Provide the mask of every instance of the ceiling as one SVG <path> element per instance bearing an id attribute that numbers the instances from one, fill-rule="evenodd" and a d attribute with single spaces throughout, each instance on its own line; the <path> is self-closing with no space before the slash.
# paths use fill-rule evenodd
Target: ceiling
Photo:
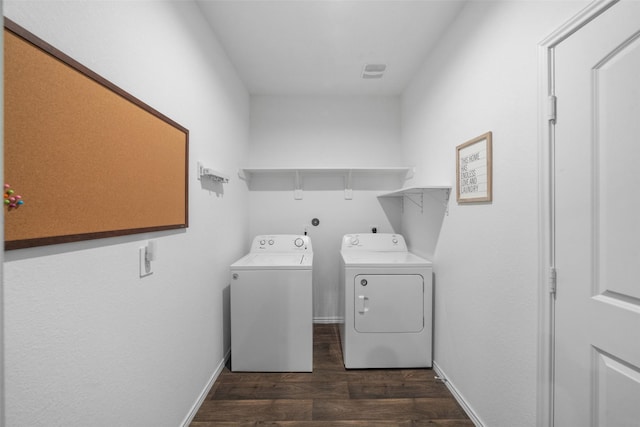
<path id="1" fill-rule="evenodd" d="M 196 0 L 249 92 L 254 95 L 295 94 L 371 94 L 394 95 L 401 93 L 418 70 L 432 48 L 454 20 L 464 4 L 464 0 Z M 366 79 L 361 78 L 364 64 L 387 64 L 382 78 Z"/>

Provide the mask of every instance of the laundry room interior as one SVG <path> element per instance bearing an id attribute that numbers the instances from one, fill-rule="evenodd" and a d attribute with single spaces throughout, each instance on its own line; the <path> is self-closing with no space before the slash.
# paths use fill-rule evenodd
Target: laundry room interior
<path id="1" fill-rule="evenodd" d="M 411 252 L 433 263 L 433 361 L 477 424 L 487 426 L 543 426 L 540 396 L 540 348 L 541 166 L 541 73 L 540 43 L 590 4 L 586 1 L 436 1 L 215 1 L 61 1 L 3 0 L 4 16 L 188 130 L 188 227 L 5 250 L 2 281 L 4 422 L 6 426 L 187 426 L 231 355 L 230 265 L 249 252 L 254 237 L 261 235 L 307 235 L 313 247 L 313 323 L 340 324 L 340 252 L 343 235 L 376 233 L 403 235 Z M 457 201 L 457 147 L 490 132 L 492 144 L 492 188 L 490 201 L 467 203 Z M 154 255 L 148 275 L 140 275 L 140 249 L 152 241 Z M 70 222 L 79 210 L 67 188 L 58 189 Z M 381 78 L 363 78 L 365 64 L 386 64 Z M 133 204 L 124 187 L 115 203 L 126 212 Z M 223 177 L 219 182 L 199 174 L 201 166 Z M 30 209 L 29 194 L 22 194 L 26 203 L 11 214 Z M 411 37 L 412 31 L 431 41 L 427 46 Z M 396 68 L 394 59 L 401 51 L 404 63 Z M 4 161 L 5 174 L 15 166 Z M 313 57 L 318 51 L 335 55 Z M 343 57 L 351 58 L 346 70 Z M 20 192 L 20 182 L 10 182 Z"/>

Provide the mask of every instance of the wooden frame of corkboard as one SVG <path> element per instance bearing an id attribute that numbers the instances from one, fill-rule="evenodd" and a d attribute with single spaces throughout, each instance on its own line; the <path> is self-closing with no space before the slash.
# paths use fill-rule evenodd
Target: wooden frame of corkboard
<path id="1" fill-rule="evenodd" d="M 14 249 L 188 227 L 188 130 L 87 68 L 5 17 L 4 48 L 4 141 L 5 180 L 22 198 L 24 204 L 16 208 L 5 207 L 5 249 Z"/>

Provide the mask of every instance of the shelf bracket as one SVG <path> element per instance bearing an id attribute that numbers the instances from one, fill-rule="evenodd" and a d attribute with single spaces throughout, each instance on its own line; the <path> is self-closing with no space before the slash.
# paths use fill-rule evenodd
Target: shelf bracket
<path id="1" fill-rule="evenodd" d="M 250 182 L 250 174 L 246 172 L 242 169 L 239 169 L 238 172 L 238 177 L 242 180 L 246 181 L 248 185 Z"/>
<path id="2" fill-rule="evenodd" d="M 404 197 L 410 201 L 415 205 L 419 207 L 421 211 L 421 213 L 423 213 L 424 199 L 423 192 L 421 192 L 419 193 L 420 197 L 418 202 L 418 200 L 414 200 L 411 196 L 411 194 L 405 194 Z"/>
<path id="3" fill-rule="evenodd" d="M 295 172 L 294 193 L 294 199 L 297 200 L 302 200 L 303 198 L 303 191 L 301 186 L 301 182 L 300 171 L 296 170 Z"/>
<path id="4" fill-rule="evenodd" d="M 448 216 L 449 214 L 449 202 L 451 193 L 451 189 L 445 189 L 445 203 L 444 201 L 445 209 L 445 215 Z"/>
<path id="5" fill-rule="evenodd" d="M 434 196 L 429 193 L 429 196 L 438 201 L 442 204 L 445 209 L 445 215 L 447 215 L 448 217 L 449 211 L 449 205 L 448 203 L 450 198 L 451 190 L 452 189 L 447 188 L 443 189 L 445 197 L 443 198 L 445 198 L 444 202 L 442 202 Z"/>
<path id="6" fill-rule="evenodd" d="M 353 199 L 352 178 L 352 170 L 348 170 L 347 173 L 345 180 L 345 200 L 351 200 Z"/>

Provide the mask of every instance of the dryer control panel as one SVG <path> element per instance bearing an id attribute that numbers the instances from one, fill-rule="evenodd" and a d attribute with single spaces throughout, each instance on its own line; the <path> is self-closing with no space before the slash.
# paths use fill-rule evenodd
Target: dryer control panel
<path id="1" fill-rule="evenodd" d="M 284 252 L 288 253 L 295 252 L 299 252 L 312 253 L 312 248 L 309 236 L 301 235 L 259 235 L 254 238 L 251 248 L 251 252 Z"/>
<path id="2" fill-rule="evenodd" d="M 398 234 L 380 233 L 362 233 L 360 234 L 348 234 L 343 237 L 341 250 L 344 251 L 390 252 L 397 251 L 406 252 L 408 249 L 405 241 L 402 235 Z"/>

